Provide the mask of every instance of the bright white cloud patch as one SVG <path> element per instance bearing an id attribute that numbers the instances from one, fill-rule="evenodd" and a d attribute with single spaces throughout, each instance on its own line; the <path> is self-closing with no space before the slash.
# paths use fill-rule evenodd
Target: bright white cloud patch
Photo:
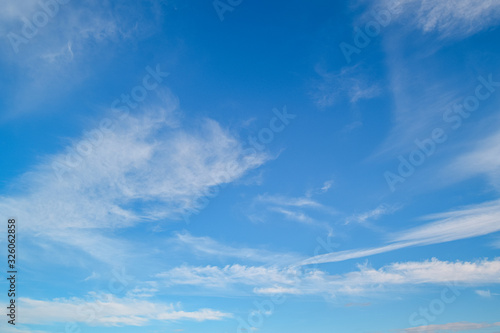
<path id="1" fill-rule="evenodd" d="M 453 283 L 478 285 L 492 283 L 500 283 L 500 260 L 481 260 L 474 262 L 450 262 L 433 259 L 428 261 L 392 263 L 379 269 L 375 269 L 366 265 L 358 265 L 358 270 L 339 275 L 331 275 L 326 272 L 317 269 L 309 270 L 288 267 L 280 268 L 274 267 L 230 265 L 224 267 L 208 266 L 200 267 L 184 266 L 172 269 L 157 276 L 163 278 L 168 285 L 190 285 L 202 288 L 225 288 L 235 285 L 245 285 L 254 287 L 253 292 L 259 294 L 301 294 L 362 295 L 362 293 L 387 291 L 407 285 L 440 284 Z"/>
<path id="2" fill-rule="evenodd" d="M 496 200 L 482 204 L 469 206 L 462 209 L 444 213 L 430 215 L 424 218 L 436 221 L 401 233 L 395 237 L 395 241 L 414 241 L 420 244 L 432 244 L 480 236 L 496 232 L 500 230 L 500 201 Z"/>
<path id="3" fill-rule="evenodd" d="M 491 292 L 488 290 L 475 290 L 476 294 L 482 297 L 488 298 L 491 297 Z"/>
<path id="4" fill-rule="evenodd" d="M 178 305 L 157 303 L 129 298 L 118 298 L 108 294 L 89 294 L 86 299 L 73 298 L 69 299 L 55 299 L 51 301 L 47 301 L 24 298 L 19 299 L 23 312 L 23 324 L 34 324 L 65 323 L 69 322 L 82 323 L 91 326 L 144 326 L 155 320 L 163 321 L 182 320 L 194 320 L 198 321 L 215 320 L 221 320 L 232 317 L 232 314 L 210 309 L 202 309 L 195 311 L 183 311 Z"/>

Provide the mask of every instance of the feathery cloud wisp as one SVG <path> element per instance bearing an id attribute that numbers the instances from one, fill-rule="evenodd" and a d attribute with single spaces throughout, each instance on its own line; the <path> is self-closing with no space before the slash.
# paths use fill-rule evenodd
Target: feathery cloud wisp
<path id="1" fill-rule="evenodd" d="M 197 208 L 199 199 L 204 197 L 212 187 L 231 182 L 243 176 L 246 172 L 263 164 L 267 159 L 265 152 L 245 156 L 241 142 L 213 120 L 205 119 L 199 122 L 199 126 L 193 131 L 180 128 L 177 121 L 172 119 L 172 113 L 177 107 L 175 103 L 155 112 L 137 116 L 131 116 L 116 124 L 115 129 L 106 133 L 93 144 L 89 143 L 83 151 L 80 140 L 69 147 L 70 155 L 64 154 L 48 157 L 44 163 L 22 177 L 20 183 L 30 190 L 19 190 L 15 195 L 0 197 L 0 207 L 25 223 L 25 231 L 42 234 L 49 239 L 78 247 L 99 259 L 105 259 L 102 253 L 106 252 L 112 263 L 116 250 L 124 247 L 116 240 L 94 232 L 98 229 L 111 229 L 129 227 L 139 222 L 169 219 L 176 220 L 189 210 Z M 97 242 L 109 246 L 109 252 L 98 250 Z M 68 156 L 79 157 L 78 163 L 68 163 Z M 84 152 L 81 156 L 76 156 L 77 151 Z"/>
<path id="2" fill-rule="evenodd" d="M 500 231 L 500 199 L 482 204 L 469 206 L 459 210 L 427 216 L 426 219 L 432 219 L 436 221 L 411 229 L 403 231 L 393 235 L 390 243 L 381 247 L 349 250 L 325 254 L 309 258 L 299 263 L 303 265 L 316 264 L 341 261 L 369 256 L 412 246 L 419 246 L 446 242 L 480 236 Z"/>

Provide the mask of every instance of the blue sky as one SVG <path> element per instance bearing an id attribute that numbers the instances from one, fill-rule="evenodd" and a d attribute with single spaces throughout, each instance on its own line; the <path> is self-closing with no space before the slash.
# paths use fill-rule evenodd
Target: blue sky
<path id="1" fill-rule="evenodd" d="M 393 332 L 500 332 L 500 147 L 500 97 L 499 44 L 500 2 L 467 0 L 294 1 L 260 2 L 233 0 L 207 1 L 110 1 L 24 0 L 6 3 L 1 13 L 0 94 L 1 160 L 0 209 L 5 225 L 11 217 L 17 218 L 18 324 L 14 327 L 2 319 L 1 332 L 202 332 L 206 333 Z M 2 308 L 10 301 L 2 291 Z M 0 240 L 6 258 L 6 236 Z"/>

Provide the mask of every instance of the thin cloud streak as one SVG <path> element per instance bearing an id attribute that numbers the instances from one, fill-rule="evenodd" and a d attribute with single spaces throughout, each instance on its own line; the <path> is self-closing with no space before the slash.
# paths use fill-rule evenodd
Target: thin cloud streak
<path id="1" fill-rule="evenodd" d="M 95 326 L 105 327 L 114 326 L 144 326 L 155 320 L 164 321 L 193 320 L 197 321 L 220 320 L 231 318 L 232 314 L 210 309 L 202 309 L 190 312 L 179 309 L 179 305 L 157 303 L 139 299 L 127 298 L 118 298 L 109 294 L 99 294 L 91 293 L 85 300 L 80 298 L 62 299 L 56 299 L 49 301 L 24 298 L 19 299 L 20 305 L 23 309 L 23 324 L 62 323 L 70 322 L 83 323 Z"/>
<path id="2" fill-rule="evenodd" d="M 304 265 L 317 264 L 342 261 L 374 255 L 412 246 L 421 246 L 481 236 L 500 231 L 500 199 L 483 204 L 469 206 L 463 209 L 450 212 L 426 216 L 425 219 L 437 219 L 437 221 L 430 223 L 398 233 L 392 236 L 391 244 L 385 245 L 380 247 L 365 249 L 357 249 L 326 254 L 312 257 L 298 263 L 298 265 Z"/>

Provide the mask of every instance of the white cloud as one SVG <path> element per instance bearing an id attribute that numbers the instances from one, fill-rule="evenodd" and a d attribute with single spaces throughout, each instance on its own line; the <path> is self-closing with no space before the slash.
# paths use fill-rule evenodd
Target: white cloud
<path id="1" fill-rule="evenodd" d="M 432 333 L 447 332 L 451 331 L 453 332 L 475 330 L 480 330 L 486 328 L 494 327 L 496 326 L 500 326 L 500 322 L 490 324 L 488 323 L 481 323 L 459 322 L 454 323 L 429 325 L 414 327 L 397 331 L 400 332 L 423 332 Z"/>
<path id="2" fill-rule="evenodd" d="M 151 112 L 136 117 L 132 116 L 115 123 L 115 130 L 104 133 L 91 144 L 86 141 L 76 141 L 69 148 L 71 155 L 63 154 L 47 157 L 45 162 L 27 174 L 16 184 L 21 190 L 9 197 L 0 197 L 0 208 L 22 221 L 25 232 L 38 233 L 46 238 L 80 248 L 98 259 L 111 262 L 121 257 L 120 252 L 126 245 L 97 231 L 128 227 L 140 222 L 178 219 L 189 210 L 200 207 L 198 200 L 205 197 L 213 187 L 232 182 L 265 162 L 268 156 L 264 154 L 243 155 L 242 144 L 215 121 L 208 119 L 202 120 L 190 130 L 181 129 L 172 114 L 176 107 L 175 103 L 164 105 L 163 111 Z M 87 151 L 79 161 L 75 159 L 77 151 Z M 54 167 L 63 174 L 58 181 Z M 66 167 L 69 155 L 73 167 Z"/>
<path id="3" fill-rule="evenodd" d="M 315 220 L 311 217 L 302 212 L 298 211 L 293 211 L 286 209 L 285 209 L 278 207 L 273 207 L 269 209 L 275 212 L 277 212 L 283 215 L 288 219 L 295 221 L 302 222 L 300 223 L 312 224 Z"/>
<path id="4" fill-rule="evenodd" d="M 198 321 L 215 320 L 220 320 L 226 318 L 232 317 L 232 315 L 228 313 L 224 313 L 219 311 L 215 311 L 210 309 L 202 309 L 195 312 L 190 312 L 180 311 L 163 313 L 158 315 L 157 320 L 183 320 L 190 319 Z"/>
<path id="5" fill-rule="evenodd" d="M 388 245 L 375 248 L 357 249 L 353 250 L 349 250 L 334 252 L 322 255 L 315 256 L 307 259 L 299 263 L 300 265 L 321 264 L 321 263 L 338 262 L 357 258 L 361 258 L 373 255 L 387 252 L 395 250 L 414 245 L 417 245 L 414 243 L 406 243 L 401 243 Z"/>
<path id="6" fill-rule="evenodd" d="M 179 305 L 157 303 L 129 298 L 118 298 L 108 294 L 96 294 L 92 293 L 85 299 L 76 298 L 66 299 L 56 299 L 49 301 L 20 298 L 19 302 L 23 310 L 23 324 L 43 324 L 73 322 L 86 324 L 92 326 L 146 326 L 153 320 L 169 321 L 174 320 L 194 320 L 198 321 L 213 320 L 221 320 L 232 317 L 232 314 L 210 309 L 202 309 L 190 312 L 179 309 Z"/>
<path id="7" fill-rule="evenodd" d="M 430 244 L 439 243 L 480 236 L 496 232 L 500 230 L 500 200 L 496 200 L 481 204 L 468 206 L 462 209 L 449 212 L 430 215 L 425 217 L 425 219 L 437 220 L 437 221 L 399 233 L 393 238 L 397 242 L 406 241 L 417 242 L 420 244 Z"/>
<path id="8" fill-rule="evenodd" d="M 267 288 L 254 288 L 253 292 L 257 294 L 300 294 L 302 293 L 299 289 L 295 288 L 275 287 L 269 287 Z"/>
<path id="9" fill-rule="evenodd" d="M 154 296 L 159 290 L 158 287 L 158 283 L 154 281 L 149 281 L 142 283 L 141 286 L 137 286 L 131 290 L 127 292 L 127 297 L 130 298 L 145 298 Z"/>
<path id="10" fill-rule="evenodd" d="M 158 274 L 157 277 L 162 278 L 168 285 L 195 285 L 204 287 L 221 288 L 234 284 L 253 285 L 286 284 L 293 284 L 296 279 L 297 273 L 295 269 L 286 269 L 274 267 L 252 266 L 247 266 L 236 264 L 223 267 L 209 266 L 196 267 L 188 266 L 177 267 L 165 272 Z"/>
<path id="11" fill-rule="evenodd" d="M 19 45 L 19 60 L 25 59 L 30 51 L 34 53 L 34 58 L 42 57 L 47 52 L 51 52 L 54 46 L 66 44 L 70 42 L 74 44 L 77 52 L 85 53 L 96 50 L 94 43 L 99 43 L 110 41 L 117 43 L 132 38 L 140 38 L 151 34 L 160 21 L 159 17 L 163 14 L 159 1 L 151 0 L 150 7 L 136 4 L 123 4 L 113 7 L 109 4 L 93 0 L 87 1 L 83 4 L 72 2 L 61 4 L 57 1 L 46 1 L 50 6 L 42 6 L 45 1 L 27 0 L 7 3 L 5 10 L 0 13 L 0 31 L 3 35 L 16 34 L 22 38 L 27 38 L 26 42 Z M 44 16 L 48 18 L 46 23 L 39 26 L 33 23 L 36 19 Z M 31 34 L 25 35 L 28 30 Z M 29 26 L 30 29 L 22 29 Z"/>
<path id="12" fill-rule="evenodd" d="M 358 66 L 345 67 L 336 72 L 330 72 L 317 65 L 315 70 L 320 78 L 314 82 L 314 86 L 311 94 L 314 102 L 318 107 L 323 108 L 329 107 L 337 103 L 339 99 L 347 98 L 351 103 L 355 103 L 363 99 L 371 99 L 381 94 L 382 90 L 378 84 L 369 81 L 361 72 Z"/>
<path id="13" fill-rule="evenodd" d="M 482 204 L 469 206 L 459 210 L 427 216 L 424 219 L 431 219 L 436 221 L 414 228 L 397 233 L 392 236 L 390 244 L 375 248 L 370 248 L 341 251 L 317 256 L 306 259 L 301 264 L 303 265 L 342 261 L 351 259 L 364 257 L 391 251 L 411 246 L 419 246 L 447 242 L 462 239 L 481 236 L 500 231 L 500 199 Z"/>
<path id="14" fill-rule="evenodd" d="M 289 197 L 278 195 L 271 195 L 265 194 L 267 195 L 260 195 L 256 197 L 256 201 L 275 205 L 280 206 L 286 206 L 297 207 L 301 208 L 304 207 L 319 208 L 323 208 L 323 205 L 314 200 L 309 197 Z"/>
<path id="15" fill-rule="evenodd" d="M 348 224 L 353 222 L 356 223 L 364 224 L 371 220 L 375 220 L 381 217 L 381 216 L 394 213 L 399 207 L 394 206 L 390 206 L 383 204 L 372 210 L 363 213 L 357 214 L 351 216 L 346 219 L 345 224 Z"/>
<path id="16" fill-rule="evenodd" d="M 99 274 L 94 271 L 93 271 L 91 275 L 87 277 L 82 281 L 86 281 L 85 282 L 87 281 L 96 279 L 100 277 L 100 274 Z"/>
<path id="17" fill-rule="evenodd" d="M 272 195 L 266 194 L 255 197 L 250 207 L 251 213 L 248 217 L 253 221 L 258 221 L 260 222 L 275 218 L 269 215 L 269 212 L 276 213 L 288 220 L 295 221 L 313 226 L 325 228 L 331 231 L 331 227 L 327 223 L 319 221 L 323 218 L 319 215 L 333 215 L 338 214 L 336 210 L 320 203 L 312 198 L 314 192 L 306 191 L 305 196 L 297 197 L 292 197 L 280 195 Z M 323 193 L 329 189 L 330 183 L 325 183 L 317 194 Z"/>
<path id="18" fill-rule="evenodd" d="M 464 38 L 488 28 L 492 26 L 496 26 L 500 17 L 500 2 L 493 0 L 407 0 L 403 1 L 385 0 L 380 3 L 380 8 L 392 8 L 393 15 L 407 25 L 411 25 L 425 33 L 435 32 L 442 38 Z"/>
<path id="19" fill-rule="evenodd" d="M 371 11 L 392 8 L 393 21 L 399 21 L 390 27 L 395 27 L 382 33 L 385 52 L 385 62 L 388 66 L 387 76 L 392 99 L 394 125 L 385 141 L 374 155 L 389 154 L 397 161 L 398 154 L 407 154 L 416 148 L 414 141 L 428 138 L 435 127 L 449 128 L 449 124 L 443 121 L 443 115 L 457 103 L 463 102 L 463 98 L 474 93 L 473 81 L 477 78 L 461 71 L 449 71 L 445 65 L 448 57 L 434 56 L 439 49 L 453 40 L 465 38 L 471 35 L 499 24 L 500 12 L 500 4 L 494 0 L 407 0 L 403 1 L 384 0 L 371 2 L 363 18 L 363 24 L 373 19 Z M 422 38 L 409 38 L 415 29 L 423 31 L 426 36 Z M 448 43 L 444 43 L 441 39 L 447 39 Z"/>
<path id="20" fill-rule="evenodd" d="M 493 296 L 500 296 L 500 294 L 496 293 L 493 293 L 489 290 L 475 290 L 476 294 L 480 296 L 485 298 L 489 298 Z"/>
<path id="21" fill-rule="evenodd" d="M 380 279 L 371 274 L 368 275 L 374 277 L 373 282 L 382 282 L 387 278 L 388 274 L 400 276 L 404 279 L 399 281 L 403 283 L 415 284 L 428 283 L 441 283 L 452 282 L 472 284 L 495 283 L 500 283 L 500 259 L 496 259 L 490 261 L 486 259 L 474 262 L 455 261 L 457 262 L 440 261 L 436 259 L 422 262 L 407 262 L 390 264 L 387 268 L 379 270 L 379 272 L 384 272 Z M 389 280 L 394 279 L 390 276 Z"/>
<path id="22" fill-rule="evenodd" d="M 201 288 L 228 288 L 233 285 L 253 287 L 252 292 L 259 294 L 272 294 L 281 293 L 285 294 L 336 295 L 367 295 L 371 292 L 379 292 L 393 290 L 409 285 L 440 284 L 450 283 L 475 285 L 500 283 L 500 259 L 490 260 L 480 260 L 473 262 L 458 261 L 454 262 L 440 261 L 436 259 L 426 261 L 393 263 L 377 269 L 364 265 L 358 265 L 358 270 L 339 275 L 332 275 L 320 270 L 304 270 L 297 267 L 262 267 L 235 265 L 220 267 L 212 266 L 198 267 L 184 266 L 172 269 L 157 276 L 163 278 L 168 285 L 189 285 Z"/>
<path id="23" fill-rule="evenodd" d="M 422 56 L 402 57 L 401 43 L 406 38 L 403 36 L 387 43 L 391 49 L 387 50 L 388 73 L 389 89 L 392 96 L 393 112 L 392 119 L 393 125 L 384 141 L 371 157 L 389 156 L 392 160 L 397 161 L 398 154 L 407 154 L 416 148 L 415 140 L 423 140 L 429 137 L 434 128 L 446 126 L 442 119 L 443 115 L 451 106 L 453 102 L 460 102 L 460 97 L 465 97 L 470 92 L 456 85 L 457 80 L 462 78 L 456 72 L 446 77 L 436 77 L 436 71 L 431 67 L 422 68 L 420 60 Z"/>
<path id="24" fill-rule="evenodd" d="M 331 188 L 334 183 L 334 181 L 332 180 L 327 180 L 329 181 L 325 181 L 323 185 L 320 190 L 321 190 L 322 193 L 326 193 Z"/>
<path id="25" fill-rule="evenodd" d="M 315 195 L 320 194 L 324 194 L 328 192 L 331 189 L 335 182 L 333 179 L 331 179 L 326 181 L 320 186 L 322 187 L 309 189 L 305 192 L 305 198 L 311 198 Z"/>
<path id="26" fill-rule="evenodd" d="M 488 290 L 475 290 L 476 294 L 482 297 L 489 298 L 491 297 L 491 292 Z"/>

